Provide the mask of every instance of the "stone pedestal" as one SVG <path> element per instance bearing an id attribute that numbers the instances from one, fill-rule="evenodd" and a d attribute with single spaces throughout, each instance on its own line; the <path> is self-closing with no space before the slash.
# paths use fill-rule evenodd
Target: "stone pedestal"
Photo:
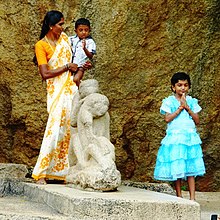
<path id="1" fill-rule="evenodd" d="M 120 186 L 117 191 L 111 192 L 92 192 L 84 191 L 67 187 L 64 185 L 49 184 L 45 185 L 39 185 L 30 183 L 14 182 L 10 183 L 13 194 L 23 196 L 33 202 L 44 204 L 63 215 L 63 217 L 53 217 L 47 219 L 83 220 L 130 220 L 200 220 L 200 205 L 196 202 L 162 193 L 152 192 L 152 191 L 125 186 Z M 1 208 L 0 210 L 0 217 L 1 215 Z"/>

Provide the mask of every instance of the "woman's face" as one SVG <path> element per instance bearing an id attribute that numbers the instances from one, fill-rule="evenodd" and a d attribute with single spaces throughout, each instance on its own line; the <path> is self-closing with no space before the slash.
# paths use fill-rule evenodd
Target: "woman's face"
<path id="1" fill-rule="evenodd" d="M 55 35 L 60 36 L 61 33 L 63 32 L 64 18 L 61 18 L 61 20 L 53 26 L 52 25 L 52 30 Z"/>

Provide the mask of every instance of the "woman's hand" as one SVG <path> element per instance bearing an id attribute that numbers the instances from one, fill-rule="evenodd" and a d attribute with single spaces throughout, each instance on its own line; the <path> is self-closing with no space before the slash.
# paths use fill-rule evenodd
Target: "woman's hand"
<path id="1" fill-rule="evenodd" d="M 71 72 L 76 72 L 77 71 L 78 65 L 73 63 L 69 63 L 69 66 L 68 67 Z"/>

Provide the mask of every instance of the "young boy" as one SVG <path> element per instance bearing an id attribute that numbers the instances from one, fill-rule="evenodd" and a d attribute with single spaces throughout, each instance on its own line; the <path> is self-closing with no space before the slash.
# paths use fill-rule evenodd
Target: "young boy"
<path id="1" fill-rule="evenodd" d="M 90 23 L 89 19 L 81 18 L 76 21 L 75 26 L 75 31 L 76 35 L 72 36 L 69 37 L 73 53 L 73 63 L 74 63 L 78 65 L 78 69 L 75 75 L 74 76 L 74 81 L 79 88 L 80 81 L 82 78 L 84 74 L 84 70 L 83 65 L 88 59 L 92 59 L 94 54 L 96 53 L 96 45 L 94 41 L 90 35 Z"/>

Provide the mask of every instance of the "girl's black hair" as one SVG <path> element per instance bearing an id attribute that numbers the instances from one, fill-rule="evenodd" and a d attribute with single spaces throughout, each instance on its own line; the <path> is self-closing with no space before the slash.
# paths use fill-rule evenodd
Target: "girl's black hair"
<path id="1" fill-rule="evenodd" d="M 87 25 L 90 29 L 90 21 L 88 19 L 84 18 L 79 18 L 75 23 L 75 28 L 76 30 L 78 26 L 81 25 Z"/>
<path id="2" fill-rule="evenodd" d="M 187 73 L 183 72 L 177 72 L 172 76 L 171 81 L 171 85 L 174 86 L 175 86 L 176 83 L 180 80 L 187 80 L 189 85 L 189 89 L 191 86 L 191 82 L 190 77 Z"/>
<path id="3" fill-rule="evenodd" d="M 41 33 L 39 39 L 40 40 L 45 37 L 45 36 L 48 32 L 50 29 L 50 27 L 56 24 L 63 18 L 63 14 L 59 11 L 55 10 L 52 10 L 48 12 L 47 13 L 44 18 L 42 26 Z M 36 53 L 33 59 L 34 64 L 37 65 L 38 65 L 36 57 Z"/>

